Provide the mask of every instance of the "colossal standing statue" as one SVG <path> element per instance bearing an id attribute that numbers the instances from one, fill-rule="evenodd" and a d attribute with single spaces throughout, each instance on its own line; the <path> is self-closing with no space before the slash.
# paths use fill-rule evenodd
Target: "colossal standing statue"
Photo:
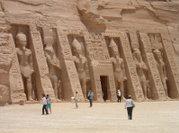
<path id="1" fill-rule="evenodd" d="M 136 66 L 137 72 L 140 82 L 140 84 L 141 84 L 144 96 L 144 98 L 148 99 L 147 98 L 148 94 L 149 90 L 148 91 L 149 87 L 149 82 L 146 77 L 146 72 L 147 74 L 148 69 L 146 65 L 142 59 L 141 53 L 139 49 L 137 48 L 135 48 L 133 54 L 134 54 L 134 58 Z"/>
<path id="2" fill-rule="evenodd" d="M 114 72 L 115 78 L 117 89 L 120 89 L 122 93 L 123 97 L 124 95 L 124 81 L 127 80 L 125 72 L 124 63 L 123 59 L 121 58 L 119 54 L 118 47 L 112 38 L 109 46 L 111 49 L 113 53 L 113 57 L 111 57 L 111 61 L 114 65 Z"/>
<path id="3" fill-rule="evenodd" d="M 75 52 L 75 56 L 73 56 L 74 60 L 74 61 L 76 64 L 76 66 L 78 73 L 81 85 L 84 97 L 86 98 L 87 92 L 86 93 L 87 89 L 86 91 L 87 85 L 86 86 L 87 82 L 86 70 L 87 66 L 87 60 L 85 56 L 83 54 L 83 50 L 81 44 L 77 41 L 79 40 L 74 39 L 72 45 L 73 48 Z"/>
<path id="4" fill-rule="evenodd" d="M 33 91 L 32 88 L 32 75 L 34 71 L 33 68 L 32 54 L 31 50 L 27 48 L 27 39 L 25 34 L 20 32 L 20 33 L 17 34 L 16 39 L 17 42 L 16 42 L 19 47 L 20 48 L 16 48 L 19 62 L 20 66 L 21 73 L 24 81 L 24 85 L 26 90 L 27 100 L 32 100 Z"/>
<path id="5" fill-rule="evenodd" d="M 52 83 L 53 89 L 54 89 L 55 97 L 58 98 L 59 96 L 59 94 L 57 93 L 61 92 L 59 85 L 60 80 L 58 76 L 58 72 L 57 74 L 55 67 L 56 68 L 60 71 L 61 67 L 60 69 L 60 63 L 58 59 L 55 54 L 55 52 L 53 48 L 53 37 L 47 36 L 45 36 L 46 47 L 45 48 L 45 54 L 47 62 L 49 69 L 49 76 Z"/>
<path id="6" fill-rule="evenodd" d="M 167 80 L 167 78 L 166 74 L 167 76 L 166 72 L 166 68 L 165 64 L 163 60 L 162 53 L 161 54 L 160 50 L 157 49 L 153 50 L 153 51 L 156 61 L 158 69 L 162 82 L 163 86 L 165 90 L 166 95 L 168 96 L 167 83 L 166 84 Z"/>

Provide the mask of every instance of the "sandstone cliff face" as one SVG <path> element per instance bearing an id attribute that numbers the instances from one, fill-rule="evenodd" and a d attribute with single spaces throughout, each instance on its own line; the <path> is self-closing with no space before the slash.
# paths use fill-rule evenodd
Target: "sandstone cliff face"
<path id="1" fill-rule="evenodd" d="M 1 103 L 12 102 L 16 103 L 23 100 L 31 101 L 40 99 L 42 93 L 50 94 L 53 99 L 68 100 L 78 91 L 80 99 L 85 100 L 87 91 L 92 88 L 95 93 L 95 99 L 99 101 L 112 100 L 116 100 L 116 88 L 120 88 L 124 96 L 131 94 L 136 100 L 155 99 L 177 98 L 179 94 L 179 42 L 178 38 L 179 34 L 179 4 L 178 0 L 0 0 L 0 33 L 1 37 L 0 46 L 0 81 L 0 99 Z M 118 48 L 118 54 L 114 54 L 115 52 L 111 46 Z M 4 41 L 6 41 L 7 51 L 4 53 Z M 125 81 L 121 76 L 121 72 L 126 74 Z M 22 33 L 24 37 L 18 38 L 18 33 Z M 28 71 L 32 67 L 33 73 L 23 71 Z M 78 45 L 78 50 L 74 45 Z M 6 40 L 4 36 L 7 36 Z"/>

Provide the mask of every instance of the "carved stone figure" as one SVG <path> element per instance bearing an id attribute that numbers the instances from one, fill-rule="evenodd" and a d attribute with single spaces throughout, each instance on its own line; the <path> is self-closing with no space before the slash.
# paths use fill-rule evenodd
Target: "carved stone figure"
<path id="1" fill-rule="evenodd" d="M 153 49 L 153 52 L 155 56 L 156 61 L 158 69 L 162 82 L 163 86 L 165 90 L 166 95 L 168 96 L 167 83 L 166 84 L 167 79 L 166 68 L 165 63 L 164 63 L 161 51 L 159 49 L 155 49 L 154 51 Z"/>
<path id="2" fill-rule="evenodd" d="M 146 98 L 147 100 L 149 85 L 149 81 L 147 79 L 146 74 L 148 70 L 147 66 L 146 65 L 142 59 L 141 53 L 139 49 L 137 48 L 135 48 L 133 54 L 134 54 L 134 58 L 136 66 L 137 72 L 140 82 L 140 84 L 141 84 L 145 100 Z"/>
<path id="3" fill-rule="evenodd" d="M 114 74 L 116 82 L 116 84 L 117 88 L 121 90 L 123 96 L 124 94 L 124 81 L 127 80 L 126 74 L 125 73 L 124 62 L 122 58 L 120 57 L 117 45 L 116 44 L 112 38 L 109 46 L 112 50 L 113 54 L 113 57 L 111 57 L 111 60 L 114 65 Z"/>
<path id="4" fill-rule="evenodd" d="M 33 67 L 32 54 L 31 50 L 26 47 L 27 45 L 27 39 L 25 34 L 20 32 L 20 33 L 17 34 L 16 39 L 18 46 L 20 47 L 15 49 L 17 49 L 17 53 L 20 66 L 21 73 L 24 81 L 24 85 L 27 91 L 27 100 L 32 100 L 33 91 L 32 88 L 32 75 L 34 71 Z"/>
<path id="5" fill-rule="evenodd" d="M 47 62 L 49 69 L 49 76 L 51 80 L 53 87 L 56 98 L 58 98 L 59 84 L 58 86 L 59 80 L 59 78 L 56 72 L 56 67 L 59 71 L 60 69 L 60 63 L 58 59 L 55 54 L 54 50 L 52 46 L 53 42 L 53 38 L 48 37 L 48 39 L 45 39 L 49 41 L 46 41 L 45 54 Z"/>
<path id="6" fill-rule="evenodd" d="M 86 96 L 86 90 L 92 87 L 95 94 L 95 100 L 99 101 L 103 101 L 103 93 L 108 100 L 116 101 L 116 85 L 124 94 L 129 93 L 138 101 L 143 100 L 143 92 L 146 98 L 161 99 L 165 99 L 165 94 L 162 83 L 157 82 L 161 80 L 157 66 L 162 70 L 163 64 L 156 59 L 152 65 L 150 64 L 154 58 L 152 49 L 164 50 L 165 56 L 162 55 L 162 59 L 165 63 L 163 68 L 168 70 L 166 75 L 161 72 L 162 81 L 165 87 L 166 93 L 168 88 L 169 97 L 176 99 L 179 95 L 179 42 L 178 38 L 179 34 L 179 0 L 172 0 L 168 2 L 170 0 L 0 0 L 0 36 L 5 33 L 9 35 L 8 43 L 10 48 L 12 48 L 12 67 L 4 74 L 4 70 L 9 67 L 9 64 L 5 66 L 4 64 L 8 59 L 9 54 L 0 52 L 0 98 L 7 102 L 6 95 L 10 95 L 10 99 L 14 104 L 21 100 L 25 100 L 23 88 L 27 95 L 27 99 L 39 99 L 42 92 L 50 94 L 52 99 L 56 97 L 69 101 L 74 92 L 78 91 L 80 99 L 84 100 L 84 96 Z M 13 40 L 19 32 L 25 33 L 18 38 L 24 38 L 20 43 Z M 17 49 L 14 57 L 14 41 Z M 23 45 L 24 42 L 28 44 L 27 47 Z M 112 46 L 109 48 L 105 43 Z M 121 45 L 118 48 L 114 45 Z M 32 54 L 34 65 L 31 59 Z M 37 71 L 33 72 L 33 67 Z M 172 43 L 175 50 L 175 52 L 172 47 Z M 10 90 L 8 94 L 7 88 Z M 137 48 L 140 50 L 133 50 Z M 22 81 L 23 76 L 24 84 Z"/>
<path id="7" fill-rule="evenodd" d="M 83 50 L 81 45 L 76 38 L 75 40 L 74 38 L 72 45 L 73 48 L 75 52 L 75 56 L 73 56 L 74 62 L 75 62 L 79 77 L 83 93 L 85 98 L 86 98 L 86 93 L 87 89 L 86 91 L 87 85 L 86 86 L 87 82 L 86 70 L 87 66 L 87 60 L 85 56 L 83 54 Z"/>

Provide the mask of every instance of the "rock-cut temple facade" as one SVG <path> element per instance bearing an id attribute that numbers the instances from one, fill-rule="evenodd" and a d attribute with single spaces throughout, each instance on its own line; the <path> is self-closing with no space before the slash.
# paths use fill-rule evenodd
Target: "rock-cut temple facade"
<path id="1" fill-rule="evenodd" d="M 124 97 L 131 95 L 136 101 L 155 100 L 167 100 L 179 98 L 179 6 L 179 0 L 0 0 L 0 104 L 11 103 L 17 103 L 21 101 L 36 101 L 40 100 L 42 94 L 48 94 L 54 99 L 59 99 L 65 101 L 69 101 L 77 91 L 81 100 L 84 101 L 87 97 L 87 93 L 90 88 L 94 91 L 95 100 L 100 102 L 105 101 L 116 101 L 116 90 L 120 89 Z"/>

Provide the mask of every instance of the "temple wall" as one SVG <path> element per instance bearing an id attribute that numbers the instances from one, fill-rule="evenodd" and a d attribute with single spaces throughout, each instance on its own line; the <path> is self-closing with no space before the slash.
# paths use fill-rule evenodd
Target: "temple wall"
<path id="1" fill-rule="evenodd" d="M 150 81 L 153 83 L 149 84 L 153 86 L 151 88 L 152 94 L 152 98 L 157 99 L 164 99 L 166 97 L 160 77 L 159 73 L 157 69 L 156 63 L 154 63 L 155 61 L 154 57 L 152 53 L 152 50 L 151 45 L 149 39 L 149 37 L 144 33 L 140 33 L 140 36 L 143 49 L 145 54 L 145 58 L 146 58 L 149 70 L 148 70 L 150 73 Z"/>
<path id="2" fill-rule="evenodd" d="M 179 11 L 177 1 L 170 1 L 128 0 L 123 1 L 109 0 L 90 1 L 88 0 L 73 0 L 45 1 L 39 0 L 35 1 L 21 0 L 9 0 L 0 2 L 0 56 L 0 91 L 0 103 L 17 103 L 20 101 L 34 102 L 41 99 L 42 94 L 49 94 L 55 101 L 60 100 L 69 101 L 74 97 L 77 91 L 81 101 L 87 100 L 87 92 L 91 89 L 95 92 L 94 99 L 101 102 L 106 101 L 117 101 L 116 92 L 119 88 L 125 98 L 130 94 L 136 100 L 140 101 L 177 99 L 179 96 L 179 88 L 178 37 L 179 33 L 178 24 L 179 20 L 177 15 Z M 7 57 L 8 61 L 3 59 Z"/>

